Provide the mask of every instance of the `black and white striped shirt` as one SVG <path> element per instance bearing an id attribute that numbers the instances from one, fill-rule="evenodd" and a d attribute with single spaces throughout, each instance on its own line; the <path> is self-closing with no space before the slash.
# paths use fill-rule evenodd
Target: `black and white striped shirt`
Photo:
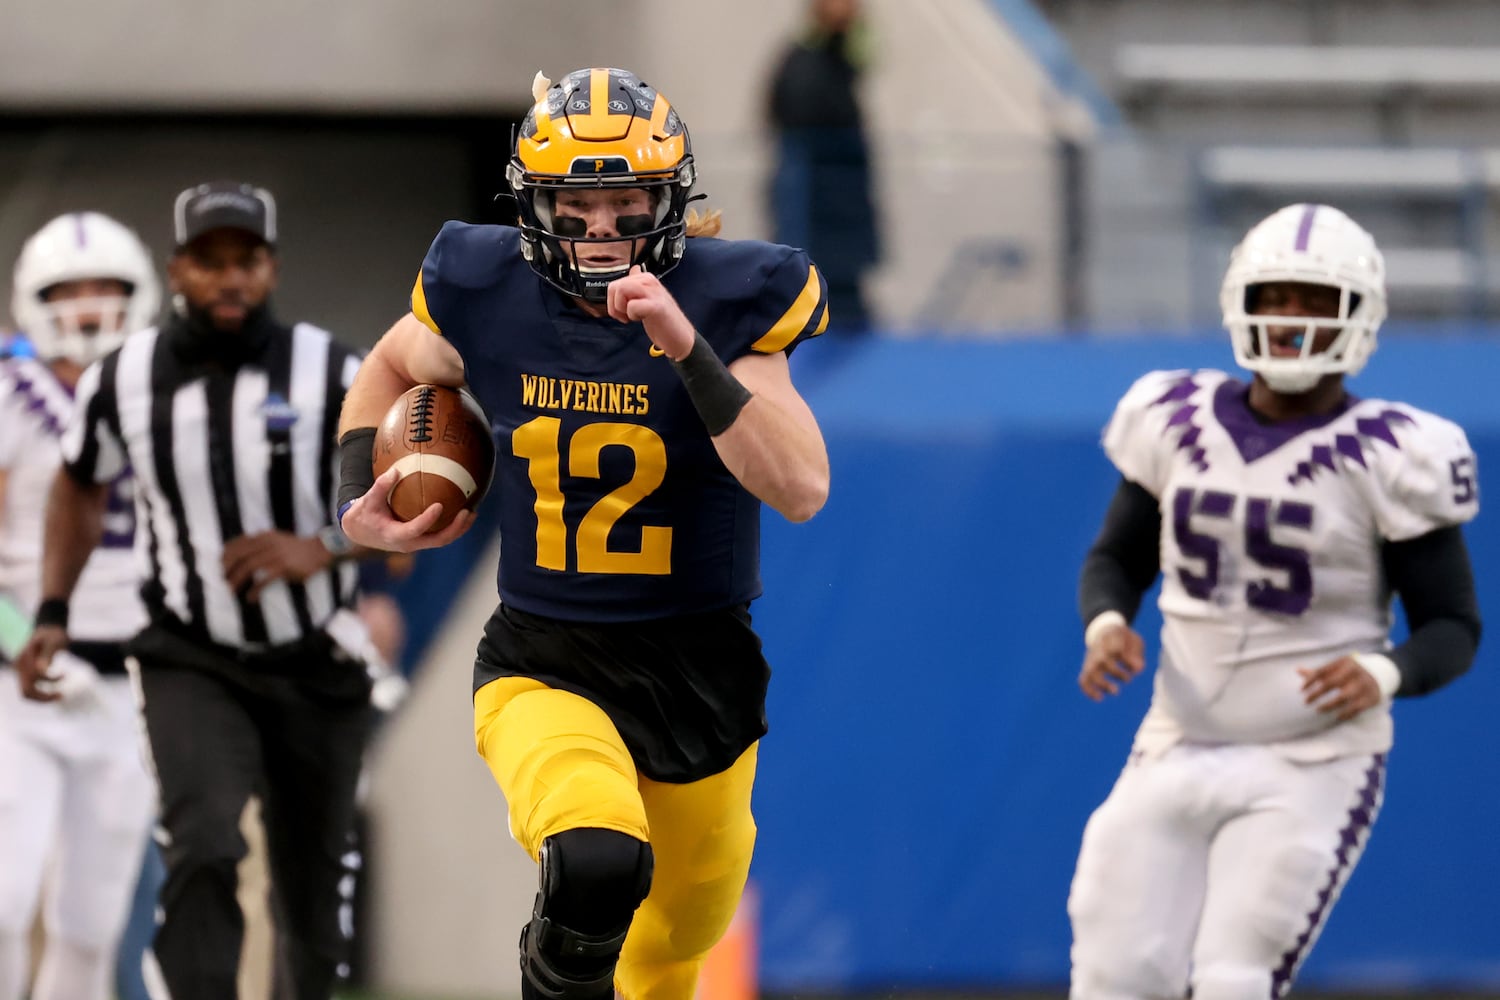
<path id="1" fill-rule="evenodd" d="M 273 581 L 253 603 L 229 588 L 221 558 L 226 540 L 276 529 L 308 537 L 333 522 L 337 480 L 336 429 L 343 398 L 359 364 L 359 356 L 318 327 L 301 322 L 293 327 L 274 325 L 255 356 L 232 368 L 189 360 L 173 343 L 173 330 L 144 329 L 84 373 L 78 385 L 74 415 L 62 439 L 65 467 L 78 482 L 106 483 L 128 467 L 135 475 L 137 513 L 136 556 L 146 577 L 141 591 L 152 621 L 222 645 L 257 652 L 299 641 L 324 625 L 336 610 L 354 602 L 357 570 L 351 562 L 338 563 L 300 583 Z"/>

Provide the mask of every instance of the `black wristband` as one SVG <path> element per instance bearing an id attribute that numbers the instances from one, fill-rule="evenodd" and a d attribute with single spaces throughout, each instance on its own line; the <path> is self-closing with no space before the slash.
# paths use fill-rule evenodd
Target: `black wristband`
<path id="1" fill-rule="evenodd" d="M 730 372 L 701 333 L 696 333 L 694 346 L 682 360 L 671 362 L 684 385 L 710 436 L 715 438 L 731 426 L 752 397 L 748 389 Z"/>
<path id="2" fill-rule="evenodd" d="M 69 601 L 65 598 L 46 598 L 41 601 L 35 614 L 34 622 L 37 627 L 55 626 L 66 630 L 69 616 Z"/>
<path id="3" fill-rule="evenodd" d="M 368 492 L 374 482 L 373 463 L 373 451 L 377 431 L 373 426 L 350 430 L 340 437 L 338 444 L 340 473 L 336 507 L 341 509 Z"/>

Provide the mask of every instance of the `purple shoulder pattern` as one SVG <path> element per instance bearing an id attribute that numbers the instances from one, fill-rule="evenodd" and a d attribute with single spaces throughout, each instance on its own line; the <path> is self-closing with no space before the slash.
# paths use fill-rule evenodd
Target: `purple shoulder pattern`
<path id="1" fill-rule="evenodd" d="M 1367 468 L 1366 449 L 1373 451 L 1374 442 L 1379 441 L 1399 451 L 1401 445 L 1394 429 L 1399 426 L 1412 424 L 1416 421 L 1408 414 L 1398 409 L 1386 408 L 1374 416 L 1356 418 L 1353 433 L 1336 433 L 1331 446 L 1325 443 L 1313 445 L 1307 458 L 1298 462 L 1293 473 L 1287 477 L 1290 485 L 1313 481 L 1321 469 L 1337 474 L 1340 470 L 1340 463 L 1334 460 L 1336 455 L 1363 468 Z"/>
<path id="2" fill-rule="evenodd" d="M 24 412 L 35 415 L 42 426 L 50 435 L 61 437 L 67 417 L 56 412 L 43 388 L 44 381 L 51 381 L 56 388 L 57 383 L 49 370 L 38 363 L 24 359 L 7 359 L 4 363 L 4 373 L 13 393 Z"/>
<path id="3" fill-rule="evenodd" d="M 1166 423 L 1166 429 L 1178 431 L 1176 447 L 1187 453 L 1188 460 L 1202 473 L 1209 469 L 1206 452 L 1198 443 L 1203 431 L 1202 426 L 1196 422 L 1200 407 L 1191 401 L 1194 396 L 1204 385 L 1194 373 L 1188 373 L 1174 380 L 1162 394 L 1149 405 L 1169 407 L 1171 411 Z"/>

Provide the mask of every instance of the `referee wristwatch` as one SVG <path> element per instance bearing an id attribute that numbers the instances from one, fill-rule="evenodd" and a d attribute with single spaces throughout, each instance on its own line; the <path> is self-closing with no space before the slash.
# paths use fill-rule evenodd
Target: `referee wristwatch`
<path id="1" fill-rule="evenodd" d="M 330 524 L 320 529 L 317 533 L 316 537 L 336 560 L 350 558 L 356 546 L 348 537 L 337 524 Z"/>

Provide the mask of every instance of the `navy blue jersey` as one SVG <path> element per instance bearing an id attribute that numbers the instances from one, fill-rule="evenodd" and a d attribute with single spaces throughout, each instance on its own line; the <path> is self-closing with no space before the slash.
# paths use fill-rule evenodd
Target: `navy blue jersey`
<path id="1" fill-rule="evenodd" d="M 759 504 L 725 468 L 671 363 L 654 349 L 642 325 L 591 316 L 541 280 L 521 257 L 518 229 L 450 222 L 442 228 L 425 259 L 411 299 L 413 314 L 453 344 L 464 359 L 468 384 L 493 421 L 498 448 L 494 491 L 501 506 L 500 592 L 503 603 L 535 614 L 577 621 L 634 621 L 743 605 L 759 596 Z M 827 326 L 826 288 L 803 251 L 761 242 L 692 238 L 680 264 L 662 279 L 689 319 L 727 365 L 746 354 L 787 352 Z"/>

